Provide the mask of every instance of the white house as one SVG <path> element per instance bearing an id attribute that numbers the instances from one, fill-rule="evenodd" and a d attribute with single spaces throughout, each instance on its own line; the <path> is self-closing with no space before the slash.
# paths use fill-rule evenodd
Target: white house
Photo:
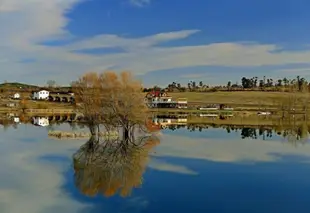
<path id="1" fill-rule="evenodd" d="M 20 99 L 20 94 L 19 93 L 15 93 L 13 96 L 13 99 Z"/>
<path id="2" fill-rule="evenodd" d="M 177 107 L 180 108 L 187 108 L 188 104 L 188 102 L 186 98 L 179 98 L 177 101 Z"/>
<path id="3" fill-rule="evenodd" d="M 39 100 L 41 100 L 48 99 L 49 95 L 49 91 L 43 90 L 37 92 L 33 92 L 32 97 L 32 99 Z"/>
<path id="4" fill-rule="evenodd" d="M 49 121 L 48 118 L 44 117 L 34 117 L 33 120 L 33 124 L 36 125 L 44 127 L 49 125 Z"/>

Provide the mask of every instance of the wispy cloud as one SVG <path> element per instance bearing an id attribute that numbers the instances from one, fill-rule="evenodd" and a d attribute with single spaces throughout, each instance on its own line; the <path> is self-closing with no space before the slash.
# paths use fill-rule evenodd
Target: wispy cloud
<path id="1" fill-rule="evenodd" d="M 129 0 L 130 3 L 135 6 L 139 7 L 143 7 L 149 5 L 151 2 L 151 0 Z"/>
<path id="2" fill-rule="evenodd" d="M 286 69 L 280 69 L 273 71 L 275 73 L 287 75 L 287 74 L 296 76 L 297 75 L 310 75 L 310 67 L 306 67 L 306 68 Z"/>
<path id="3" fill-rule="evenodd" d="M 194 34 L 199 32 L 199 30 L 181 30 L 183 31 L 178 31 L 162 33 L 157 34 L 140 38 L 127 38 L 121 37 L 117 35 L 112 35 L 106 34 L 95 36 L 91 38 L 84 39 L 64 47 L 68 50 L 77 50 L 97 48 L 111 48 L 118 47 L 128 51 L 128 53 L 137 51 L 148 50 L 147 48 L 151 48 L 157 45 L 162 43 L 186 38 Z"/>

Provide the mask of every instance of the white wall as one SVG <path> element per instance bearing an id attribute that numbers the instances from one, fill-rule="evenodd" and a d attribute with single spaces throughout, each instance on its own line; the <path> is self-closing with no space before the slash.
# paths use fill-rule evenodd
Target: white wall
<path id="1" fill-rule="evenodd" d="M 38 92 L 34 92 L 32 98 L 35 99 L 48 99 L 49 95 L 49 91 L 43 90 L 42 90 Z"/>
<path id="2" fill-rule="evenodd" d="M 20 98 L 20 94 L 19 93 L 15 93 L 13 96 L 14 99 L 19 99 Z"/>

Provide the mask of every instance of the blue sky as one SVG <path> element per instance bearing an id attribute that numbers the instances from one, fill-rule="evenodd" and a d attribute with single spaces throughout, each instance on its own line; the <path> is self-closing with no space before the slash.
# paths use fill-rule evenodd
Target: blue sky
<path id="1" fill-rule="evenodd" d="M 128 70 L 132 72 L 148 86 L 155 84 L 165 85 L 173 80 L 186 84 L 189 80 L 203 81 L 207 84 L 215 84 L 240 81 L 242 76 L 294 77 L 298 75 L 310 78 L 310 48 L 309 44 L 310 30 L 309 26 L 310 16 L 309 10 L 310 2 L 305 0 L 249 0 L 180 0 L 176 1 L 168 0 L 50 0 L 3 0 L 0 6 L 0 24 L 5 27 L 0 30 L 0 65 L 4 71 L 0 73 L 1 79 L 9 81 L 22 81 L 28 83 L 45 84 L 47 80 L 54 79 L 60 84 L 68 84 L 87 71 Z"/>

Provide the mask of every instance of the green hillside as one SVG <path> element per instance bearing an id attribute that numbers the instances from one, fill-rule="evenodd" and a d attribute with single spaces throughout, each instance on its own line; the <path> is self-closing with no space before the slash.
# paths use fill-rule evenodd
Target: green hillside
<path id="1" fill-rule="evenodd" d="M 38 86 L 32 85 L 21 83 L 16 82 L 13 82 L 9 83 L 4 83 L 0 84 L 0 88 L 5 88 L 3 87 L 8 88 L 29 88 L 33 89 L 38 88 Z"/>
<path id="2" fill-rule="evenodd" d="M 45 86 L 46 87 L 42 87 L 35 85 L 28 84 L 16 82 L 7 82 L 9 83 L 4 83 L 0 84 L 0 89 L 6 89 L 21 90 L 19 89 L 28 90 L 46 89 L 53 91 L 67 91 L 71 90 L 71 87 L 68 86 L 60 87 L 49 88 Z"/>

